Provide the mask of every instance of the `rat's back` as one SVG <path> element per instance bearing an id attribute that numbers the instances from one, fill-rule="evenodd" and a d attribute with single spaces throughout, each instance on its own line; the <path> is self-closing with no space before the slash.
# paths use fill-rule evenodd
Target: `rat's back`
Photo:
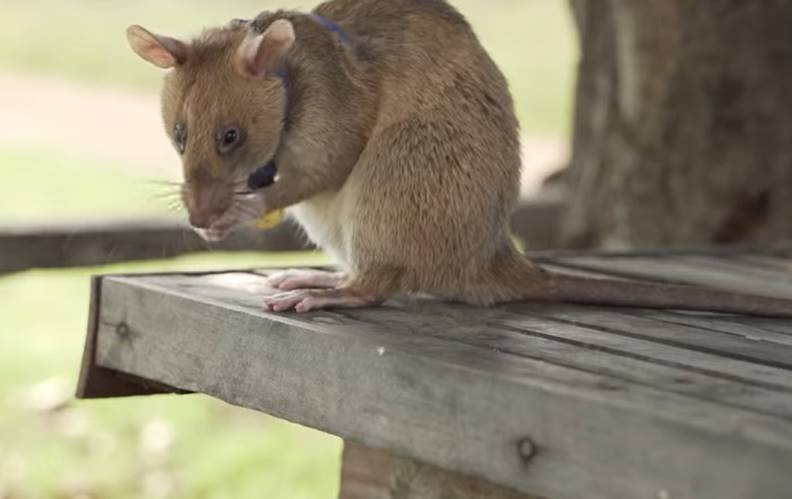
<path id="1" fill-rule="evenodd" d="M 445 0 L 334 0 L 319 6 L 315 12 L 338 23 L 349 36 L 353 61 L 365 68 L 380 95 L 380 125 L 387 126 L 415 112 L 433 112 L 446 106 L 450 108 L 461 105 L 460 111 L 475 114 L 478 110 L 464 108 L 469 101 L 483 98 L 500 111 L 509 122 L 503 124 L 516 130 L 517 124 L 513 116 L 513 106 L 505 78 L 481 45 L 464 16 Z"/>
<path id="2" fill-rule="evenodd" d="M 490 279 L 490 262 L 495 254 L 512 252 L 508 236 L 508 218 L 519 191 L 520 153 L 517 122 L 505 78 L 481 45 L 464 17 L 444 0 L 334 0 L 318 7 L 316 13 L 340 25 L 349 38 L 350 59 L 365 77 L 360 81 L 376 94 L 376 119 L 367 145 L 342 191 L 344 247 L 348 263 L 356 275 L 377 275 L 373 269 L 385 266 L 394 270 L 395 288 L 401 291 L 426 291 L 458 296 L 458 290 Z"/>

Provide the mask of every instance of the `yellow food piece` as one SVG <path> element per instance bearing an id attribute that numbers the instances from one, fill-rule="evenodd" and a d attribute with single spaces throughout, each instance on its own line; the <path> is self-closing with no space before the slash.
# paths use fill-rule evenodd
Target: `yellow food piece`
<path id="1" fill-rule="evenodd" d="M 268 213 L 256 220 L 256 227 L 260 229 L 265 230 L 271 229 L 275 227 L 281 223 L 284 217 L 285 212 L 282 208 L 278 210 L 275 210 Z"/>

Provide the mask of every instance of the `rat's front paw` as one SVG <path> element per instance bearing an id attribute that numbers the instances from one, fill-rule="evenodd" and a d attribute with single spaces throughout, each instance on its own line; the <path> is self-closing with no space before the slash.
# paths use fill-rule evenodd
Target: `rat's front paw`
<path id="1" fill-rule="evenodd" d="M 341 272 L 331 272 L 316 270 L 308 270 L 292 269 L 275 273 L 267 278 L 267 284 L 274 288 L 285 291 L 290 291 L 300 289 L 319 289 L 334 288 L 340 285 L 347 275 Z"/>
<path id="2" fill-rule="evenodd" d="M 301 289 L 274 295 L 265 299 L 264 308 L 269 311 L 277 312 L 294 311 L 302 313 L 314 310 L 337 308 L 360 308 L 380 305 L 383 300 L 376 297 L 357 293 L 347 289 Z"/>
<path id="3" fill-rule="evenodd" d="M 225 239 L 236 230 L 257 220 L 264 213 L 266 213 L 266 203 L 264 197 L 259 193 L 247 193 L 236 197 L 231 207 L 227 210 L 207 228 L 203 228 L 193 227 L 197 234 L 206 241 L 210 243 L 218 243 Z"/>

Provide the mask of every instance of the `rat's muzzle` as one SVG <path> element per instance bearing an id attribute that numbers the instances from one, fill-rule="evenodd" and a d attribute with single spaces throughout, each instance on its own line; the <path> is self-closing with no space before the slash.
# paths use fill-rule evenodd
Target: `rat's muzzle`
<path id="1" fill-rule="evenodd" d="M 215 184 L 209 184 L 205 185 L 197 185 L 188 189 L 184 197 L 185 206 L 188 212 L 190 225 L 194 228 L 199 229 L 208 229 L 220 219 L 230 208 L 233 200 L 230 191 L 219 187 Z"/>

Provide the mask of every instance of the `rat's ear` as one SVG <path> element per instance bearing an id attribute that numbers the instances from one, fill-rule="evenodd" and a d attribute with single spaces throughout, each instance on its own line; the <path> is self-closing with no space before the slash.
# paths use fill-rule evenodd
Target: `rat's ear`
<path id="1" fill-rule="evenodd" d="M 184 64 L 186 62 L 188 49 L 186 44 L 178 40 L 169 37 L 153 34 L 140 26 L 134 25 L 128 28 L 126 33 L 128 41 L 133 51 L 145 60 L 163 69 L 167 69 Z"/>
<path id="2" fill-rule="evenodd" d="M 273 22 L 264 33 L 258 35 L 253 32 L 249 34 L 239 47 L 238 56 L 244 71 L 250 75 L 259 77 L 273 74 L 278 70 L 284 58 L 295 42 L 295 33 L 292 23 L 285 19 L 280 19 Z"/>

